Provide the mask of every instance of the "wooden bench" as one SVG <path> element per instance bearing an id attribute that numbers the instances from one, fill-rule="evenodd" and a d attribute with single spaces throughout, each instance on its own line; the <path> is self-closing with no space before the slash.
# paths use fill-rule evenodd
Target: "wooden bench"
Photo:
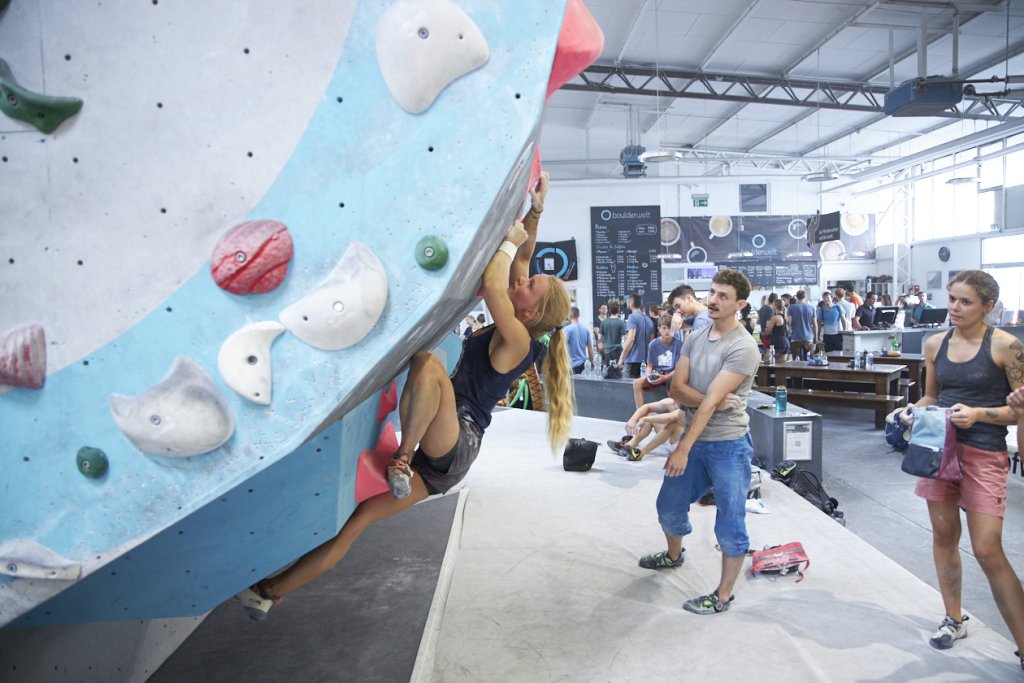
<path id="1" fill-rule="evenodd" d="M 875 411 L 875 429 L 883 428 L 886 415 L 907 402 L 905 396 L 884 395 L 868 392 L 827 390 L 806 388 L 800 389 L 788 388 L 788 400 L 802 407 L 806 404 L 818 404 L 844 406 L 871 410 Z M 756 387 L 757 391 L 774 395 L 774 387 Z M 832 387 L 837 383 L 831 383 Z"/>
<path id="2" fill-rule="evenodd" d="M 809 378 L 805 378 L 802 383 L 804 389 L 824 390 L 846 392 L 854 392 L 861 393 L 865 387 L 865 383 L 833 381 Z M 904 402 L 912 402 L 913 395 L 912 390 L 916 385 L 915 381 L 902 377 L 899 381 L 900 394 L 904 397 Z"/>

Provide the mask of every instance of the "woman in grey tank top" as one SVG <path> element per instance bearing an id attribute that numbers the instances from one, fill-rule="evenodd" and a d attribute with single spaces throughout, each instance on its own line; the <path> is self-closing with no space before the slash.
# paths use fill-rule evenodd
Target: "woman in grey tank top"
<path id="1" fill-rule="evenodd" d="M 984 320 L 1000 294 L 997 282 L 984 271 L 961 271 L 948 285 L 951 330 L 930 337 L 925 344 L 926 370 L 925 395 L 916 405 L 936 405 L 952 409 L 951 422 L 955 427 L 957 446 L 963 469 L 963 480 L 956 482 L 919 478 L 915 492 L 926 499 L 933 532 L 933 554 L 946 615 L 929 641 L 932 646 L 943 650 L 968 633 L 961 607 L 962 566 L 959 545 L 962 530 L 960 508 L 965 511 L 973 552 L 988 580 L 996 603 L 1017 645 L 1022 669 L 1024 660 L 1019 653 L 1024 651 L 1024 590 L 1001 545 L 1008 468 L 1005 425 L 1017 422 L 1014 411 L 1007 405 L 1008 394 L 1024 384 L 1024 345 L 1011 334 L 989 327 Z"/>

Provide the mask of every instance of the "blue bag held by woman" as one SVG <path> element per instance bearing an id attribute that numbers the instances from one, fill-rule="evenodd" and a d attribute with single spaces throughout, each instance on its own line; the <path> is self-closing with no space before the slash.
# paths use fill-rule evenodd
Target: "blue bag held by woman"
<path id="1" fill-rule="evenodd" d="M 933 406 L 907 408 L 913 419 L 909 442 L 905 448 L 901 469 L 905 472 L 914 476 L 951 481 L 958 481 L 962 479 L 962 469 L 955 442 L 956 429 L 950 421 L 950 409 Z"/>

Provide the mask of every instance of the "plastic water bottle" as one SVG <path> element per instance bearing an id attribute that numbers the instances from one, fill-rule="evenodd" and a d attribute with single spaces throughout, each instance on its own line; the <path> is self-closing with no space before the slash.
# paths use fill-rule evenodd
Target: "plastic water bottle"
<path id="1" fill-rule="evenodd" d="M 775 408 L 777 413 L 784 413 L 787 411 L 788 403 L 788 392 L 785 386 L 780 385 L 776 387 L 775 394 Z"/>
<path id="2" fill-rule="evenodd" d="M 774 365 L 776 361 L 776 356 L 774 346 L 769 346 L 768 351 L 768 365 Z"/>
<path id="3" fill-rule="evenodd" d="M 872 370 L 874 365 L 874 356 L 871 352 L 865 351 L 865 369 Z"/>
<path id="4" fill-rule="evenodd" d="M 640 365 L 640 371 L 641 377 L 646 377 L 647 375 L 647 363 L 642 361 Z"/>
<path id="5" fill-rule="evenodd" d="M 586 361 L 585 359 L 584 369 L 582 375 L 587 377 L 592 376 L 592 367 L 590 362 L 588 358 Z"/>

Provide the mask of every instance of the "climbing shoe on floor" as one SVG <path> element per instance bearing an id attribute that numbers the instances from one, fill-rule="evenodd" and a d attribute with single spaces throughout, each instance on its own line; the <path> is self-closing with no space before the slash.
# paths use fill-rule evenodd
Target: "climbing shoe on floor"
<path id="1" fill-rule="evenodd" d="M 709 615 L 723 612 L 728 610 L 735 596 L 730 596 L 730 599 L 724 603 L 719 600 L 719 596 L 717 590 L 710 594 L 685 601 L 682 606 L 684 610 L 700 615 Z"/>
<path id="2" fill-rule="evenodd" d="M 937 649 L 947 649 L 952 648 L 954 641 L 967 636 L 967 631 L 965 623 L 969 617 L 965 614 L 959 623 L 947 615 L 929 640 L 930 645 Z"/>
<path id="3" fill-rule="evenodd" d="M 680 554 L 679 558 L 675 560 L 671 559 L 667 551 L 661 551 L 643 556 L 639 561 L 639 566 L 646 569 L 662 569 L 673 568 L 683 565 L 685 558 L 685 549 L 683 549 Z"/>
<path id="4" fill-rule="evenodd" d="M 609 448 L 618 455 L 625 456 L 626 454 L 624 451 L 625 446 L 621 442 L 614 440 L 608 440 L 606 443 Z"/>

